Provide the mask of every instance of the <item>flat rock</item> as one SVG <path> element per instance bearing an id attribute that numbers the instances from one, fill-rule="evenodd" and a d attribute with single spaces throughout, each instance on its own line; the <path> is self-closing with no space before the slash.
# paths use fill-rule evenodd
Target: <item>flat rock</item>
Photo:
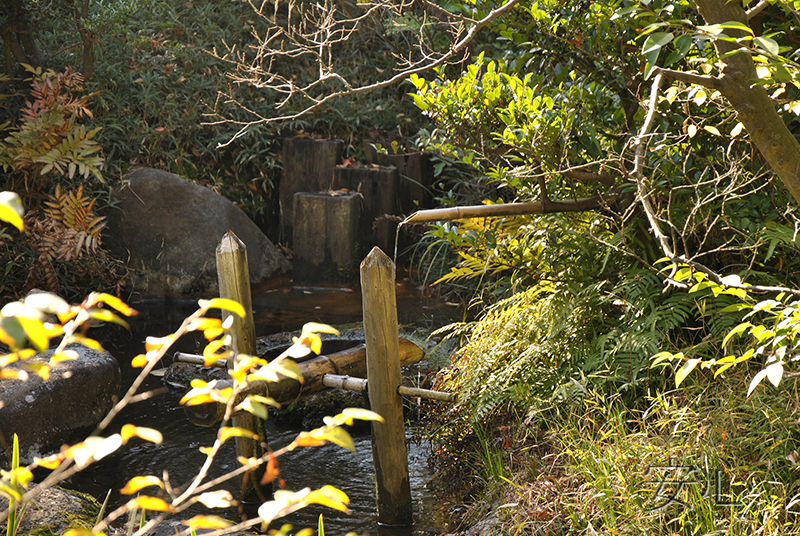
<path id="1" fill-rule="evenodd" d="M 213 296 L 218 294 L 215 254 L 220 240 L 230 229 L 246 245 L 251 284 L 259 283 L 276 274 L 287 271 L 292 267 L 283 254 L 237 206 L 212 190 L 168 172 L 154 169 L 139 168 L 126 176 L 124 183 L 112 192 L 112 199 L 118 202 L 116 207 L 107 212 L 108 223 L 104 231 L 104 245 L 118 258 L 126 260 L 131 273 L 131 290 L 142 296 Z"/>
<path id="2" fill-rule="evenodd" d="M 9 449 L 16 432 L 20 443 L 20 456 L 23 463 L 30 463 L 34 456 L 41 456 L 58 449 L 65 443 L 82 439 L 85 432 L 90 431 L 111 409 L 120 389 L 120 368 L 116 359 L 109 353 L 96 351 L 80 345 L 69 345 L 80 355 L 78 359 L 61 362 L 51 368 L 50 377 L 46 382 L 34 374 L 25 382 L 10 379 L 0 380 L 0 401 L 8 402 L 0 410 L 0 433 Z M 47 362 L 53 351 L 49 351 L 42 357 L 38 356 L 30 359 Z M 2 455 L 0 461 L 5 462 L 6 456 Z"/>
<path id="3" fill-rule="evenodd" d="M 57 488 L 50 488 L 41 492 L 28 507 L 22 519 L 18 534 L 24 535 L 35 530 L 37 535 L 58 535 L 71 528 L 84 527 L 89 527 L 93 524 L 100 509 L 99 503 L 90 497 L 73 493 Z M 0 496 L 0 512 L 8 508 L 8 498 Z"/>

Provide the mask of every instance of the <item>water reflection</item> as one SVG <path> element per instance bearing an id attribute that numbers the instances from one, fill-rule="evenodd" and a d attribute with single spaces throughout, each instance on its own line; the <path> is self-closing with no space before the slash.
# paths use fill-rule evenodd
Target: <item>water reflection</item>
<path id="1" fill-rule="evenodd" d="M 103 460 L 89 471 L 76 475 L 69 486 L 102 498 L 112 489 L 111 508 L 125 503 L 129 498 L 115 492 L 136 475 L 154 475 L 160 477 L 167 471 L 171 485 L 177 487 L 187 484 L 206 460 L 199 447 L 213 445 L 217 429 L 196 427 L 189 422 L 178 402 L 182 393 L 168 392 L 131 406 L 113 424 L 117 429 L 127 422 L 162 430 L 165 439 L 162 445 L 141 442 Z M 279 521 L 293 524 L 297 527 L 316 527 L 319 515 L 323 516 L 326 531 L 330 534 L 344 534 L 351 532 L 392 536 L 410 532 L 393 528 L 378 529 L 377 525 L 370 435 L 362 433 L 354 436 L 356 455 L 334 445 L 297 449 L 280 458 L 281 475 L 288 489 L 295 491 L 307 487 L 315 488 L 330 484 L 342 489 L 351 498 L 351 516 L 326 508 L 312 506 Z M 331 288 L 278 286 L 272 285 L 252 288 L 257 333 L 261 335 L 297 330 L 308 321 L 342 324 L 361 321 L 361 297 L 357 288 Z M 97 336 L 122 363 L 124 385 L 128 386 L 139 371 L 128 366 L 132 358 L 143 351 L 145 336 L 163 336 L 177 329 L 184 318 L 196 310 L 196 301 L 173 301 L 131 303 L 141 312 L 131 323 L 131 332 L 105 331 Z M 429 478 L 426 447 L 409 441 L 409 469 L 415 520 L 414 534 L 437 532 L 436 503 L 426 484 Z M 398 283 L 398 318 L 401 324 L 423 325 L 432 329 L 451 320 L 454 310 L 434 300 L 423 298 L 409 281 Z M 215 468 L 208 477 L 213 478 L 237 468 L 232 440 L 221 451 Z M 279 449 L 293 440 L 299 430 L 278 427 L 268 422 L 270 447 Z M 200 352 L 204 342 L 199 334 L 180 340 L 175 351 Z M 160 378 L 151 377 L 146 380 L 143 390 L 164 388 Z M 236 483 L 232 481 L 227 487 L 235 497 L 239 495 Z M 236 512 L 230 511 L 220 515 L 236 519 Z M 183 518 L 203 511 L 194 507 Z"/>

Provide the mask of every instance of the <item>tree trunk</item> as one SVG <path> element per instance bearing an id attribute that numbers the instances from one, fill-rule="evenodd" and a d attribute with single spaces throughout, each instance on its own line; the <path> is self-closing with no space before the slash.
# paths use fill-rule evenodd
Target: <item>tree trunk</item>
<path id="1" fill-rule="evenodd" d="M 736 111 L 739 119 L 747 130 L 753 142 L 796 201 L 800 204 L 800 144 L 789 130 L 776 110 L 774 101 L 770 99 L 763 86 L 753 84 L 758 79 L 754 62 L 749 53 L 735 53 L 719 61 L 724 64 L 716 86 Z M 747 23 L 747 18 L 740 2 L 731 2 L 724 0 L 697 0 L 698 11 L 708 25 L 734 21 Z M 720 57 L 739 48 L 738 44 L 732 42 L 717 40 L 714 45 Z M 738 36 L 742 33 L 727 28 L 725 34 Z"/>

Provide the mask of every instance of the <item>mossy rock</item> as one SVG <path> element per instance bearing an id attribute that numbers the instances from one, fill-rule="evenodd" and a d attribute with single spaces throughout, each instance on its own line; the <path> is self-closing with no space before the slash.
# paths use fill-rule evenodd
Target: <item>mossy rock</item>
<path id="1" fill-rule="evenodd" d="M 101 505 L 91 496 L 73 491 L 68 491 L 58 488 L 51 488 L 43 491 L 27 508 L 22 519 L 18 535 L 23 536 L 57 536 L 72 528 L 91 528 L 94 524 L 100 511 Z M 0 512 L 8 507 L 8 499 L 0 496 Z"/>

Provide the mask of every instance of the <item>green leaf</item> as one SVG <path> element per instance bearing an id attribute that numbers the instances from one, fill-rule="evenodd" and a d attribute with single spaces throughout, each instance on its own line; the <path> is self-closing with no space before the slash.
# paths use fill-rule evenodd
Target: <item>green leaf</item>
<path id="1" fill-rule="evenodd" d="M 779 56 L 779 46 L 777 42 L 767 37 L 755 37 L 753 41 L 759 49 L 774 57 Z"/>
<path id="2" fill-rule="evenodd" d="M 675 382 L 676 380 L 676 388 L 680 386 L 683 381 L 702 360 L 698 358 L 694 358 L 687 361 L 676 373 Z"/>
<path id="3" fill-rule="evenodd" d="M 754 326 L 749 322 L 743 322 L 738 325 L 729 332 L 724 338 L 722 342 L 723 347 L 727 345 L 731 338 L 744 332 Z"/>
<path id="4" fill-rule="evenodd" d="M 656 32 L 649 35 L 644 44 L 642 50 L 642 54 L 646 56 L 651 53 L 660 51 L 661 48 L 672 41 L 674 37 L 674 34 L 670 32 Z"/>

